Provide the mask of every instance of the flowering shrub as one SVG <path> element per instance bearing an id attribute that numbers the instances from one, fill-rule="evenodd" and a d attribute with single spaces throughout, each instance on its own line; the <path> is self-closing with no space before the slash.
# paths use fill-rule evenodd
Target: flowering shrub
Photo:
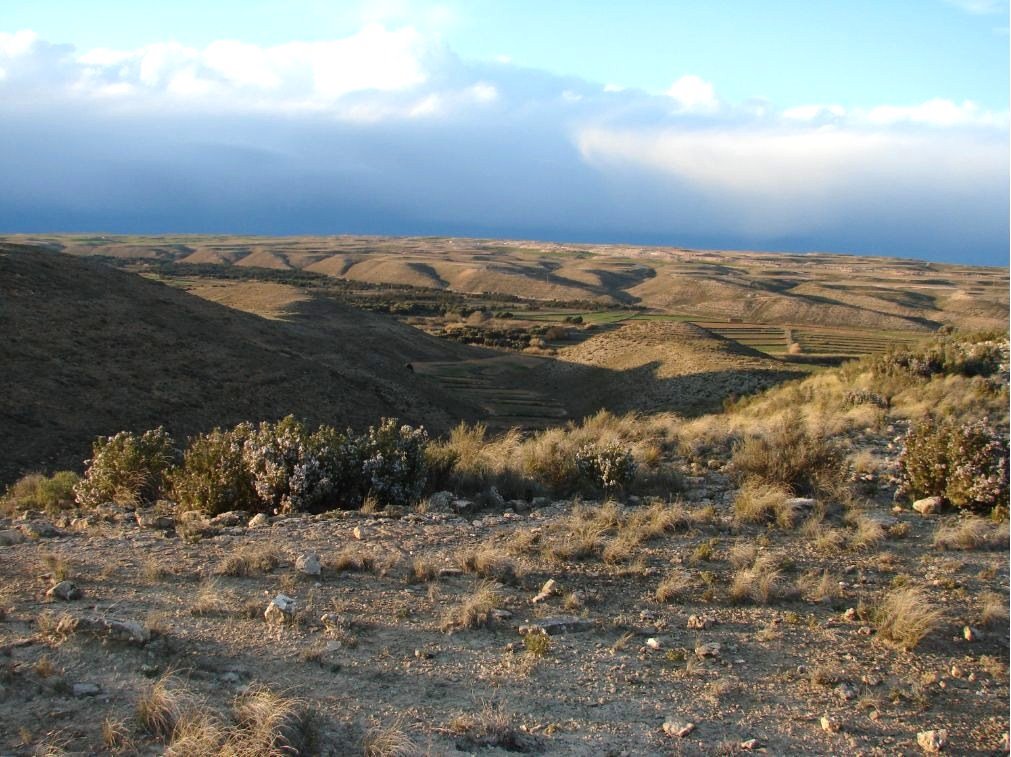
<path id="1" fill-rule="evenodd" d="M 576 452 L 576 462 L 581 474 L 608 493 L 623 489 L 634 477 L 637 466 L 630 451 L 616 443 L 604 445 L 587 444 Z"/>
<path id="2" fill-rule="evenodd" d="M 990 510 L 1008 505 L 1009 489 L 1009 460 L 1007 436 L 984 419 L 959 425 L 944 423 L 929 418 L 909 430 L 899 460 L 900 472 L 899 496 L 914 499 L 927 496 L 942 496 L 955 506 L 977 510 Z"/>
<path id="3" fill-rule="evenodd" d="M 370 427 L 368 431 L 360 440 L 360 448 L 362 456 L 362 471 L 367 490 L 380 504 L 404 504 L 420 498 L 426 479 L 425 452 L 428 436 L 423 427 L 415 429 L 407 425 L 398 427 L 396 419 L 383 419 L 378 427 Z"/>
<path id="4" fill-rule="evenodd" d="M 290 500 L 290 480 L 297 466 L 306 463 L 306 431 L 304 425 L 291 415 L 275 423 L 263 422 L 248 435 L 243 444 L 243 458 L 247 469 L 252 477 L 253 486 L 264 510 L 295 510 Z"/>
<path id="5" fill-rule="evenodd" d="M 875 373 L 883 376 L 902 372 L 923 378 L 940 375 L 982 376 L 993 380 L 998 385 L 1008 385 L 1009 345 L 1007 338 L 972 338 L 962 337 L 941 340 L 924 349 L 899 351 L 877 357 L 872 366 Z"/>
<path id="6" fill-rule="evenodd" d="M 288 500 L 291 510 L 317 512 L 341 505 L 356 506 L 362 502 L 362 463 L 361 440 L 349 430 L 344 434 L 329 426 L 322 426 L 305 440 L 303 457 L 293 468 L 289 481 Z"/>
<path id="7" fill-rule="evenodd" d="M 154 502 L 160 495 L 164 487 L 165 475 L 173 463 L 177 455 L 172 438 L 162 427 L 144 432 L 141 436 L 124 430 L 110 437 L 99 437 L 93 444 L 93 457 L 86 462 L 87 468 L 83 478 L 73 489 L 77 502 L 83 506 L 94 506 L 111 500 L 119 504 L 137 504 Z"/>
<path id="8" fill-rule="evenodd" d="M 213 515 L 235 509 L 248 510 L 263 510 L 262 503 L 254 488 L 252 476 L 246 466 L 244 456 L 244 442 L 255 432 L 251 424 L 244 423 L 229 431 L 215 429 L 209 433 L 200 435 L 191 440 L 184 456 L 181 466 L 173 471 L 171 477 L 173 495 L 181 510 L 202 510 L 205 514 Z"/>

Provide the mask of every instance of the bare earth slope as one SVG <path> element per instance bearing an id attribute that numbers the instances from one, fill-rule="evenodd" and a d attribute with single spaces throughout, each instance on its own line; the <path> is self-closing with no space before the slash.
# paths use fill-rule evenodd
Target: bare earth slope
<path id="1" fill-rule="evenodd" d="M 443 428 L 470 412 L 467 403 L 449 395 L 434 382 L 404 367 L 411 360 L 450 360 L 475 351 L 433 338 L 388 318 L 351 309 L 331 301 L 292 301 L 285 322 L 244 313 L 88 260 L 0 244 L 0 360 L 3 387 L 0 396 L 0 480 L 9 480 L 27 468 L 79 467 L 95 435 L 165 425 L 178 437 L 241 420 L 273 419 L 292 412 L 315 423 L 363 425 L 390 415 Z"/>

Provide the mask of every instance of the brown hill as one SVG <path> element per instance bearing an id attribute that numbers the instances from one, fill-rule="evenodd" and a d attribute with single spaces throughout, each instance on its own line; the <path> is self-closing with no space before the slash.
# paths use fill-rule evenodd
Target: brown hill
<path id="1" fill-rule="evenodd" d="M 163 424 L 178 438 L 219 425 L 295 414 L 315 423 L 362 426 L 389 415 L 442 429 L 477 412 L 467 402 L 405 367 L 406 362 L 473 357 L 475 349 L 435 339 L 386 317 L 358 311 L 332 301 L 303 298 L 280 299 L 283 320 L 268 319 L 221 305 L 91 260 L 0 243 L 0 362 L 3 378 L 0 407 L 0 481 L 8 481 L 28 468 L 79 467 L 96 435 Z"/>

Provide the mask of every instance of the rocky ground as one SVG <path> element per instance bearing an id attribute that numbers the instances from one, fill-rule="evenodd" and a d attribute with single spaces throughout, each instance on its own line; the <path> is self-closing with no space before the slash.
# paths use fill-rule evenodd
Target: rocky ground
<path id="1" fill-rule="evenodd" d="M 958 754 L 989 754 L 1008 750 L 1008 558 L 1005 529 L 948 551 L 933 545 L 936 533 L 960 520 L 954 513 L 924 514 L 880 503 L 855 513 L 832 510 L 798 528 L 742 524 L 733 517 L 733 483 L 716 465 L 689 478 L 680 503 L 513 502 L 488 513 L 445 493 L 415 511 L 376 513 L 341 512 L 269 518 L 230 512 L 211 521 L 176 519 L 169 510 L 105 507 L 87 514 L 48 519 L 33 512 L 0 525 L 0 754 L 163 753 L 171 736 L 143 723 L 137 704 L 160 681 L 226 722 L 234 697 L 263 686 L 315 711 L 313 754 L 502 754 L 509 752 L 604 755 L 771 753 L 910 754 L 939 749 Z M 937 628 L 910 650 L 882 638 L 874 609 L 890 590 L 919 586 L 927 603 L 942 614 Z M 770 582 L 760 586 L 759 565 L 772 566 Z M 799 517 L 813 503 L 798 500 Z"/>

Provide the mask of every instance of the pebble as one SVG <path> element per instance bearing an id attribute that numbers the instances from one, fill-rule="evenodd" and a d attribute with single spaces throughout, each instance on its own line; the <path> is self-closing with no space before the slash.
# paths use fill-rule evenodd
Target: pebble
<path id="1" fill-rule="evenodd" d="M 294 599 L 283 594 L 278 594 L 270 603 L 264 613 L 265 620 L 272 625 L 278 625 L 289 623 L 293 620 L 296 603 Z"/>
<path id="2" fill-rule="evenodd" d="M 663 723 L 662 730 L 667 734 L 679 738 L 684 738 L 694 731 L 696 727 L 695 723 L 668 719 Z"/>
<path id="3" fill-rule="evenodd" d="M 83 592 L 72 581 L 64 580 L 51 587 L 46 593 L 46 597 L 50 599 L 58 599 L 64 601 L 70 601 L 79 599 L 83 596 Z"/>
<path id="4" fill-rule="evenodd" d="M 532 604 L 537 604 L 546 600 L 557 593 L 558 593 L 557 582 L 553 579 L 548 579 L 543 585 L 538 594 L 530 600 Z"/>
<path id="5" fill-rule="evenodd" d="M 838 733 L 841 729 L 841 724 L 837 719 L 825 714 L 820 719 L 821 726 L 824 731 L 830 733 Z"/>
<path id="6" fill-rule="evenodd" d="M 78 698 L 96 696 L 102 691 L 98 684 L 92 683 L 77 683 L 73 685 L 73 695 Z"/>
<path id="7" fill-rule="evenodd" d="M 314 552 L 307 552 L 298 556 L 296 560 L 295 566 L 298 571 L 306 575 L 313 576 L 319 576 L 321 572 L 321 567 L 319 555 Z"/>

